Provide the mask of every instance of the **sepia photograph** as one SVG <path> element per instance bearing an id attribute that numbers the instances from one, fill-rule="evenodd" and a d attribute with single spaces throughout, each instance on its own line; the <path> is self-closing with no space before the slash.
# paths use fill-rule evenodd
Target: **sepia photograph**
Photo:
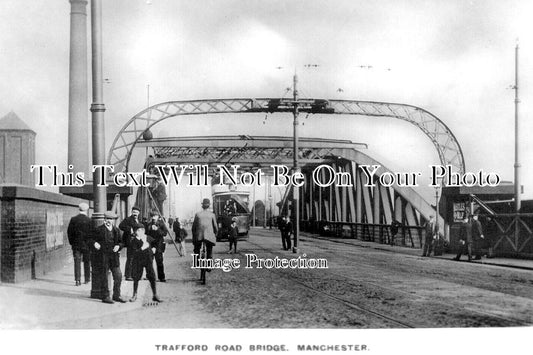
<path id="1" fill-rule="evenodd" d="M 335 353 L 410 354 L 468 352 L 527 354 L 531 349 L 528 341 L 533 335 L 533 90 L 533 2 L 526 0 L 377 0 L 196 0 L 1 0 L 0 11 L 0 350 L 12 353 L 40 352 L 93 354 L 99 352 L 154 353 Z"/>

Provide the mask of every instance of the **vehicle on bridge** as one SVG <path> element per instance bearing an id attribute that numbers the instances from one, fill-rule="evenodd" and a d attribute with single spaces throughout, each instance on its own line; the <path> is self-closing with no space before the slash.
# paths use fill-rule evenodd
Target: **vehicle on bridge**
<path id="1" fill-rule="evenodd" d="M 216 237 L 217 241 L 223 241 L 228 240 L 228 235 L 232 220 L 237 220 L 238 240 L 247 240 L 249 234 L 251 215 L 250 210 L 248 206 L 249 202 L 249 191 L 239 191 L 233 186 L 221 185 L 223 186 L 213 186 L 213 191 L 212 195 L 213 201 L 213 207 L 218 223 L 219 231 Z"/>

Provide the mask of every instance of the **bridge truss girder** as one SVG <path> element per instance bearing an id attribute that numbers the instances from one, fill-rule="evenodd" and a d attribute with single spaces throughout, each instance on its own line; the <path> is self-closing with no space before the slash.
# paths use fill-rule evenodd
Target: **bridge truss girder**
<path id="1" fill-rule="evenodd" d="M 191 101 L 176 101 L 161 103 L 148 108 L 131 118 L 123 127 L 114 140 L 108 155 L 108 164 L 115 165 L 115 171 L 127 171 L 132 152 L 137 143 L 142 140 L 142 135 L 154 125 L 166 119 L 177 116 L 230 113 L 291 112 L 292 108 L 296 103 L 289 99 L 262 98 L 258 99 L 244 98 L 237 98 L 233 99 L 197 100 Z M 465 169 L 464 159 L 460 145 L 451 131 L 444 123 L 435 116 L 427 111 L 417 107 L 409 105 L 379 102 L 343 100 L 303 99 L 298 102 L 300 112 L 305 112 L 315 114 L 341 114 L 358 115 L 374 117 L 388 117 L 404 120 L 416 126 L 430 139 L 437 151 L 441 164 L 453 166 L 455 170 L 464 173 Z"/>
<path id="2" fill-rule="evenodd" d="M 239 164 L 243 170 L 255 167 L 268 167 L 274 164 L 291 166 L 293 153 L 292 137 L 266 136 L 257 137 L 245 136 L 202 136 L 200 137 L 183 137 L 165 138 L 139 142 L 138 147 L 150 147 L 153 151 L 153 158 L 148 158 L 148 166 L 165 163 L 222 165 L 227 164 Z M 346 140 L 337 140 L 313 138 L 300 138 L 299 156 L 301 165 L 314 165 L 329 162 L 339 148 L 353 149 L 360 148 L 366 148 L 366 144 L 356 143 Z"/>
<path id="3" fill-rule="evenodd" d="M 308 138 L 302 138 L 299 150 L 305 182 L 301 192 L 300 216 L 306 220 L 390 225 L 394 218 L 408 226 L 417 226 L 425 222 L 430 216 L 436 214 L 434 209 L 413 187 L 387 187 L 380 184 L 379 175 L 392 172 L 374 159 L 358 150 L 363 145 L 343 140 L 331 140 Z M 219 137 L 186 137 L 159 139 L 139 143 L 140 147 L 152 147 L 154 155 L 147 159 L 146 166 L 149 171 L 153 171 L 156 165 L 175 165 L 206 164 L 212 166 L 230 164 L 240 165 L 242 170 L 252 170 L 256 168 L 268 168 L 272 165 L 281 165 L 292 166 L 292 156 L 291 137 L 217 136 Z M 329 164 L 336 172 L 349 172 L 353 186 L 349 187 L 338 186 L 334 184 L 328 187 L 320 187 L 314 184 L 311 177 L 312 171 L 321 164 Z M 361 165 L 381 165 L 374 177 L 374 187 L 365 186 L 367 181 L 359 167 Z M 439 217 L 439 225 L 444 226 L 444 220 Z"/>

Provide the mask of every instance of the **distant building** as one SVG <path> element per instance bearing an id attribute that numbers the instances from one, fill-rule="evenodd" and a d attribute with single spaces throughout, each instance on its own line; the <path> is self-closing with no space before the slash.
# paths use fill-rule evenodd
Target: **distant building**
<path id="1" fill-rule="evenodd" d="M 31 129 L 12 111 L 0 119 L 0 184 L 19 184 L 34 187 L 34 173 L 30 173 L 30 166 L 35 164 L 35 139 L 36 133 Z"/>

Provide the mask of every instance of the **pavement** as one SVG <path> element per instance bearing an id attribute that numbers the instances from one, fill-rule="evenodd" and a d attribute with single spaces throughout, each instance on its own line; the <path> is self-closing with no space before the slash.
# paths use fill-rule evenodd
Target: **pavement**
<path id="1" fill-rule="evenodd" d="M 95 315 L 102 314 L 120 316 L 129 312 L 151 305 L 151 291 L 146 280 L 141 281 L 139 287 L 139 299 L 135 302 L 128 302 L 124 304 L 116 303 L 112 305 L 104 304 L 101 300 L 89 298 L 91 284 L 84 284 L 76 287 L 74 283 L 72 263 L 68 263 L 60 270 L 49 273 L 37 279 L 15 284 L 0 283 L 0 329 L 56 329 L 61 328 L 63 324 L 71 324 L 79 319 L 94 319 Z M 356 246 L 362 248 L 371 248 L 388 252 L 420 257 L 422 250 L 404 247 L 387 245 L 351 239 L 324 237 L 302 233 L 301 240 L 309 240 L 314 238 L 325 239 L 333 243 L 341 243 Z M 515 268 L 529 270 L 533 270 L 533 260 L 528 260 L 505 258 L 499 258 L 484 259 L 472 261 L 472 264 L 488 265 L 496 267 Z M 179 297 L 188 298 L 194 290 L 194 286 L 187 288 L 169 288 L 173 285 L 158 284 L 163 293 L 172 293 L 173 297 Z M 122 296 L 127 299 L 132 295 L 132 281 L 122 281 Z M 452 260 L 455 255 L 451 254 L 445 254 L 434 258 L 449 260 L 451 266 L 458 261 Z M 185 274 L 181 273 L 172 276 L 178 278 L 185 278 Z M 174 292 L 185 292 L 189 294 L 175 295 Z M 184 263 L 186 258 L 180 258 L 180 265 Z M 120 259 L 125 263 L 125 256 Z M 466 263 L 466 256 L 462 258 Z"/>
<path id="2" fill-rule="evenodd" d="M 382 244 L 354 239 L 329 237 L 322 237 L 317 235 L 306 233 L 301 233 L 301 238 L 313 239 L 314 238 L 326 240 L 337 243 L 341 243 L 366 248 L 371 248 L 379 250 L 415 256 L 422 256 L 422 250 L 414 248 L 399 246 L 391 246 L 387 244 Z M 498 257 L 490 258 L 483 257 L 479 260 L 472 260 L 471 263 L 476 264 L 497 266 L 501 267 L 512 268 L 527 270 L 533 270 L 533 260 Z M 452 263 L 457 263 L 454 259 L 457 254 L 445 253 L 440 256 L 432 256 L 429 258 L 434 258 L 448 260 Z M 462 255 L 460 262 L 467 262 L 467 255 Z"/>
<path id="3" fill-rule="evenodd" d="M 47 274 L 36 279 L 14 284 L 8 283 L 0 283 L 0 329 L 42 329 L 57 328 L 57 324 L 70 321 L 74 319 L 88 319 L 93 317 L 97 314 L 116 314 L 141 308 L 149 299 L 142 299 L 148 286 L 148 281 L 141 281 L 139 286 L 138 293 L 141 297 L 135 302 L 105 304 L 99 299 L 90 298 L 91 283 L 75 286 L 73 262 L 70 262 L 61 269 Z M 131 297 L 133 289 L 132 282 L 123 280 L 121 285 L 122 295 L 127 301 Z M 121 270 L 124 270 L 125 257 L 121 257 Z"/>

